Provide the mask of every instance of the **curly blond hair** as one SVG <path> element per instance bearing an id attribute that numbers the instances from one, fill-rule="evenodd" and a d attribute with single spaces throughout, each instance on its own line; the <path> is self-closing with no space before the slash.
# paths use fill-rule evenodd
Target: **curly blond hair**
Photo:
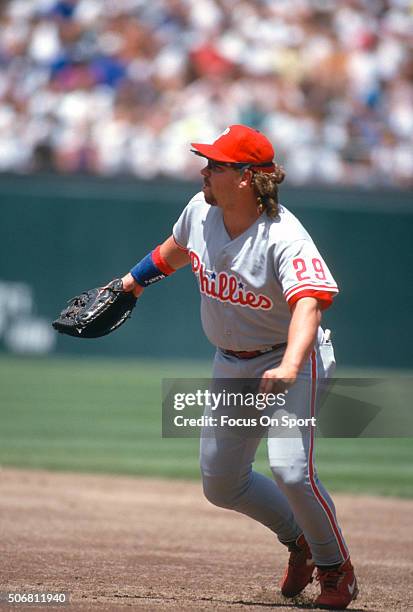
<path id="1" fill-rule="evenodd" d="M 275 218 L 278 214 L 279 210 L 278 193 L 278 185 L 282 183 L 285 178 L 286 174 L 282 166 L 275 164 L 274 172 L 270 173 L 266 173 L 257 171 L 253 172 L 252 182 L 257 198 L 258 207 L 261 212 L 265 211 L 270 218 Z"/>

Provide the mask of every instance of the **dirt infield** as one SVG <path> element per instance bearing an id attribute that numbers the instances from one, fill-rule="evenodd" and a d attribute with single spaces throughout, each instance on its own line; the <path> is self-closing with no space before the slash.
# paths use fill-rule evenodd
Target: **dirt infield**
<path id="1" fill-rule="evenodd" d="M 157 610 L 267 610 L 272 607 L 287 610 L 312 608 L 316 587 L 311 584 L 294 606 L 280 595 L 277 586 L 287 558 L 286 551 L 265 528 L 240 515 L 213 507 L 203 499 L 199 483 L 193 483 L 108 476 L 97 476 L 0 469 L 1 578 L 0 591 L 65 591 L 70 593 L 71 607 L 59 609 L 112 611 L 122 608 Z M 335 495 L 337 510 L 350 547 L 360 583 L 360 597 L 349 609 L 356 610 L 413 610 L 411 590 L 413 571 L 413 501 L 343 495 Z M 29 609 L 19 604 L 12 609 Z"/>

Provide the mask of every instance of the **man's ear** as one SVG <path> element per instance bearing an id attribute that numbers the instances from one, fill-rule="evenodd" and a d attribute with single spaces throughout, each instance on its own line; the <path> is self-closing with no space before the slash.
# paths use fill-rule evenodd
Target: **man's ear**
<path id="1" fill-rule="evenodd" d="M 240 188 L 245 188 L 251 186 L 252 174 L 252 173 L 250 169 L 245 169 L 242 174 L 241 179 L 239 183 Z"/>

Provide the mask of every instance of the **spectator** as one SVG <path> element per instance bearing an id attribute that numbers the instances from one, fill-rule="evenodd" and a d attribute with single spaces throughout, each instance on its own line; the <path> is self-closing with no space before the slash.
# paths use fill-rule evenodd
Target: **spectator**
<path id="1" fill-rule="evenodd" d="M 152 0 L 124 0 L 117 2 L 94 0 L 8 0 L 0 4 L 0 171 L 30 172 L 43 169 L 104 174 L 128 173 L 147 178 L 162 174 L 186 179 L 196 177 L 200 166 L 188 152 L 187 141 L 213 138 L 230 123 L 242 122 L 264 130 L 274 141 L 279 161 L 285 165 L 290 184 L 325 183 L 368 186 L 379 185 L 413 187 L 413 6 L 410 0 L 296 0 L 293 11 L 288 0 Z"/>

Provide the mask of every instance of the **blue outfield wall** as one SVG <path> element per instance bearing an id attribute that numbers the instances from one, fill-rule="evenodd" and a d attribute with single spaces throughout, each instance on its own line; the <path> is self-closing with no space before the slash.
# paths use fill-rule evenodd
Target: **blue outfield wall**
<path id="1" fill-rule="evenodd" d="M 162 179 L 152 182 L 138 181 L 130 178 L 100 179 L 92 177 L 22 176 L 1 176 L 0 181 L 0 349 L 5 350 L 20 350 L 24 343 L 12 342 L 10 330 L 22 316 L 42 319 L 49 324 L 68 298 L 85 289 L 103 283 L 125 272 L 148 251 L 170 234 L 173 223 L 191 196 L 199 189 L 199 185 Z M 342 291 L 324 318 L 325 325 L 332 328 L 338 363 L 349 366 L 412 368 L 412 309 L 413 299 L 412 266 L 413 204 L 412 192 L 387 190 L 373 191 L 320 188 L 292 188 L 287 186 L 281 189 L 281 201 L 300 218 L 313 237 L 339 284 Z M 213 354 L 213 349 L 202 335 L 199 316 L 199 298 L 195 281 L 188 268 L 144 292 L 131 320 L 120 330 L 108 337 L 97 340 L 80 340 L 59 336 L 55 346 L 45 350 L 74 354 L 204 358 Z M 10 303 L 9 288 L 24 287 L 31 295 L 31 304 L 20 312 L 18 292 Z M 20 325 L 20 339 L 26 329 Z"/>

